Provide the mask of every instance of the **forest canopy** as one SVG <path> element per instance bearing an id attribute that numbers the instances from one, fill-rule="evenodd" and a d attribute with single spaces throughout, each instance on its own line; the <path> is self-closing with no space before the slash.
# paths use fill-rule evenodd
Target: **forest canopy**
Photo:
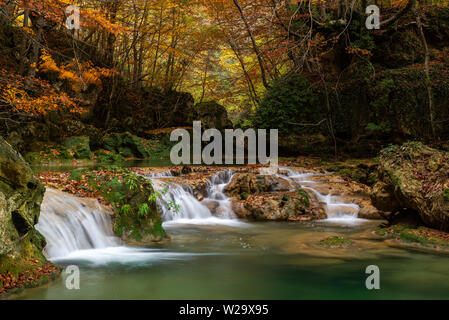
<path id="1" fill-rule="evenodd" d="M 377 1 L 359 0 L 153 0 L 36 0 L 20 1 L 0 0 L 0 16 L 2 49 L 0 75 L 0 117 L 6 126 L 56 110 L 63 110 L 76 114 L 88 113 L 97 126 L 108 128 L 113 124 L 112 119 L 126 115 L 151 124 L 152 129 L 182 124 L 165 120 L 164 110 L 171 107 L 177 111 L 179 101 L 191 101 L 182 92 L 192 95 L 194 103 L 216 101 L 226 108 L 236 126 L 278 127 L 282 131 L 297 134 L 323 134 L 332 146 L 357 142 L 365 137 L 388 138 L 420 137 L 430 140 L 447 138 L 448 104 L 448 49 L 448 1 L 414 0 Z M 380 10 L 380 29 L 368 30 L 365 25 L 367 17 L 366 6 L 376 4 Z M 66 25 L 67 18 L 74 12 L 65 10 L 70 4 L 79 7 L 80 28 L 69 30 Z M 150 103 L 155 111 L 148 112 L 147 107 Z"/>

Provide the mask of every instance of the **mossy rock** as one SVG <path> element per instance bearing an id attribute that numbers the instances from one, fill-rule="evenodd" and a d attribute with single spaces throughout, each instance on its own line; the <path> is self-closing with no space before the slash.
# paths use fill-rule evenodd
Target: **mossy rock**
<path id="1" fill-rule="evenodd" d="M 82 186 L 95 194 L 99 194 L 109 203 L 113 206 L 115 213 L 113 220 L 113 229 L 115 234 L 126 241 L 143 242 L 159 241 L 167 237 L 165 232 L 162 227 L 162 221 L 157 209 L 156 200 L 159 195 L 153 188 L 151 181 L 126 169 L 115 169 L 102 170 L 101 172 L 84 170 L 85 169 L 74 170 L 71 172 L 70 179 L 80 181 L 81 177 L 87 182 Z"/>
<path id="2" fill-rule="evenodd" d="M 335 247 L 346 247 L 352 244 L 352 242 L 351 240 L 346 238 L 343 236 L 334 236 L 321 240 L 319 242 L 315 243 L 320 246 Z"/>
<path id="3" fill-rule="evenodd" d="M 136 186 L 132 187 L 125 182 L 120 189 L 120 193 L 124 195 L 116 209 L 118 212 L 114 219 L 114 232 L 123 238 L 131 238 L 139 242 L 144 241 L 158 241 L 167 236 L 162 227 L 162 222 L 157 209 L 156 198 L 152 196 L 155 192 L 150 181 L 143 177 L 132 174 L 130 178 L 136 180 Z"/>
<path id="4" fill-rule="evenodd" d="M 150 142 L 142 138 L 135 136 L 128 132 L 123 133 L 114 133 L 104 136 L 102 140 L 102 147 L 106 150 L 120 154 L 125 157 L 132 157 L 144 159 L 150 158 L 151 154 Z"/>
<path id="5" fill-rule="evenodd" d="M 449 203 L 448 198 L 449 164 L 449 153 L 431 148 L 419 142 L 412 141 L 399 146 L 392 145 L 381 151 L 380 163 L 378 172 L 379 180 L 374 186 L 371 195 L 372 202 L 378 209 L 387 212 L 395 212 L 403 209 L 407 209 L 412 212 L 417 212 L 425 225 L 442 230 L 449 230 Z"/>
<path id="6" fill-rule="evenodd" d="M 66 138 L 62 141 L 62 145 L 68 149 L 73 150 L 74 156 L 75 158 L 80 159 L 91 159 L 92 157 L 92 153 L 90 147 L 90 143 L 89 145 L 90 140 L 88 136 L 75 136 Z"/>
<path id="7" fill-rule="evenodd" d="M 97 162 L 108 163 L 113 163 L 120 162 L 124 161 L 124 159 L 121 155 L 102 149 L 101 149 L 94 152 L 93 157 Z"/>
<path id="8" fill-rule="evenodd" d="M 439 247 L 449 249 L 449 240 L 446 233 L 428 228 L 423 226 L 414 227 L 407 224 L 399 223 L 398 224 L 392 225 L 388 227 L 378 228 L 376 231 L 376 233 L 387 238 L 392 238 L 400 241 L 406 243 L 417 245 L 424 247 Z"/>
<path id="9" fill-rule="evenodd" d="M 15 276 L 24 271 L 37 268 L 47 263 L 42 251 L 46 243 L 44 237 L 33 227 L 38 223 L 40 212 L 40 206 L 44 196 L 45 189 L 41 182 L 35 178 L 29 166 L 24 160 L 22 156 L 13 149 L 4 139 L 0 137 L 0 250 L 0 273 L 9 272 Z"/>

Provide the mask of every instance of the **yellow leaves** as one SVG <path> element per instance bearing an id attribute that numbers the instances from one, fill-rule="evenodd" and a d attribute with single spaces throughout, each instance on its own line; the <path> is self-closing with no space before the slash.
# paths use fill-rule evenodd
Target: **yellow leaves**
<path id="1" fill-rule="evenodd" d="M 38 115 L 45 114 L 50 111 L 54 111 L 64 109 L 69 109 L 70 112 L 81 113 L 85 110 L 81 108 L 65 93 L 58 92 L 51 87 L 48 82 L 31 78 L 21 77 L 17 75 L 9 73 L 4 70 L 0 69 L 0 73 L 5 81 L 0 84 L 0 103 L 4 105 L 8 105 L 13 111 L 31 115 Z"/>
<path id="2" fill-rule="evenodd" d="M 40 68 L 41 71 L 49 71 L 58 73 L 58 77 L 69 82 L 75 92 L 79 92 L 83 89 L 87 88 L 88 85 L 92 84 L 101 85 L 101 77 L 112 77 L 116 72 L 116 71 L 104 68 L 98 68 L 92 67 L 91 63 L 87 62 L 83 63 L 78 63 L 74 58 L 70 64 L 58 66 L 49 53 L 44 49 L 42 52 Z"/>
<path id="3" fill-rule="evenodd" d="M 371 56 L 373 55 L 371 51 L 366 49 L 357 48 L 353 47 L 349 47 L 351 48 L 346 48 L 347 53 L 350 54 L 359 54 L 364 55 Z"/>

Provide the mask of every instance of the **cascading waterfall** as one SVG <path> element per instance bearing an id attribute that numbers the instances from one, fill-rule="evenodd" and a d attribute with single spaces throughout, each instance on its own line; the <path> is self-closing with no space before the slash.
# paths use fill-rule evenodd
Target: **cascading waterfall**
<path id="1" fill-rule="evenodd" d="M 364 220 L 358 218 L 358 212 L 360 211 L 360 207 L 356 204 L 339 201 L 338 197 L 330 194 L 324 195 L 317 191 L 313 186 L 317 184 L 317 182 L 307 179 L 313 176 L 320 175 L 315 173 L 302 173 L 286 168 L 279 168 L 286 173 L 278 176 L 289 179 L 289 180 L 299 185 L 304 189 L 309 190 L 313 193 L 320 202 L 325 203 L 325 208 L 327 216 L 328 216 L 327 221 L 343 222 L 352 223 Z"/>
<path id="2" fill-rule="evenodd" d="M 74 261 L 96 265 L 102 265 L 110 263 L 117 263 L 139 265 L 146 265 L 167 259 L 174 260 L 185 259 L 190 256 L 199 254 L 180 252 L 169 252 L 159 249 L 131 247 L 121 246 L 118 238 L 113 235 L 110 216 L 103 212 L 97 200 L 89 199 L 81 199 L 53 189 L 47 189 L 43 200 L 39 222 L 36 226 L 37 230 L 46 238 L 47 244 L 44 251 L 47 257 L 53 261 L 72 263 Z"/>
<path id="3" fill-rule="evenodd" d="M 51 189 L 47 189 L 43 200 L 39 222 L 36 226 L 36 229 L 43 234 L 47 241 L 46 253 L 49 258 L 63 257 L 75 251 L 96 248 L 104 248 L 119 245 L 120 241 L 112 234 L 112 226 L 110 217 L 106 214 L 102 212 L 98 202 L 81 203 L 79 198 Z"/>
<path id="4" fill-rule="evenodd" d="M 164 222 L 164 226 L 169 226 L 175 224 L 219 225 L 226 225 L 241 226 L 246 224 L 238 221 L 231 208 L 231 201 L 223 192 L 224 187 L 229 183 L 232 178 L 232 171 L 225 171 L 215 174 L 211 179 L 207 187 L 207 197 L 201 202 L 197 200 L 193 194 L 192 190 L 173 183 L 168 184 L 162 180 L 158 179 L 170 176 L 167 172 L 146 176 L 151 179 L 156 190 L 161 194 L 161 198 L 157 201 L 161 211 L 161 216 Z M 205 204 L 207 202 L 214 202 L 216 206 L 215 216 Z"/>
<path id="5" fill-rule="evenodd" d="M 132 263 L 147 263 L 156 259 L 171 259 L 192 254 L 167 252 L 158 249 L 138 248 L 131 248 L 120 245 L 120 240 L 112 233 L 112 225 L 110 216 L 103 211 L 98 201 L 90 199 L 81 199 L 53 189 L 47 189 L 41 208 L 41 215 L 36 228 L 43 234 L 47 241 L 45 253 L 50 260 L 81 260 L 96 264 L 102 264 L 111 262 Z M 161 193 L 161 197 L 158 201 L 164 223 L 167 227 L 178 224 L 213 225 L 223 225 L 243 227 L 248 225 L 238 220 L 232 210 L 230 198 L 226 196 L 223 190 L 233 177 L 233 172 L 229 170 L 215 174 L 208 183 L 206 198 L 201 202 L 196 199 L 191 189 L 172 183 L 167 183 L 163 178 L 170 177 L 171 173 L 165 172 L 148 176 L 152 181 L 155 189 Z M 326 204 L 326 210 L 328 217 L 327 221 L 340 221 L 352 223 L 363 219 L 356 218 L 360 209 L 358 205 L 339 201 L 337 196 L 320 194 L 313 186 L 319 183 L 308 179 L 315 174 L 301 173 L 285 168 L 281 168 L 285 173 L 278 175 L 289 180 L 314 193 L 318 200 Z M 173 209 L 178 206 L 178 210 Z"/>

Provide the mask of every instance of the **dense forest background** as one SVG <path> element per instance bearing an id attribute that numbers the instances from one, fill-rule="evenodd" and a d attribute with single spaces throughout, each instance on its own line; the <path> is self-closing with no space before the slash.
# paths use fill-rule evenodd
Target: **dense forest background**
<path id="1" fill-rule="evenodd" d="M 21 152 L 37 151 L 71 136 L 88 136 L 91 150 L 101 148 L 101 138 L 108 134 L 128 131 L 140 137 L 151 138 L 157 133 L 169 132 L 170 128 L 191 126 L 193 120 L 200 119 L 209 127 L 280 128 L 280 147 L 282 155 L 311 154 L 369 156 L 388 144 L 411 140 L 419 140 L 448 149 L 449 134 L 449 1 L 414 0 L 377 1 L 361 0 L 316 0 L 304 1 L 282 0 L 42 0 L 0 0 L 0 133 Z M 379 5 L 381 17 L 380 30 L 367 30 L 365 8 L 371 4 Z M 66 25 L 68 5 L 77 5 L 80 9 L 80 30 L 69 30 Z"/>

